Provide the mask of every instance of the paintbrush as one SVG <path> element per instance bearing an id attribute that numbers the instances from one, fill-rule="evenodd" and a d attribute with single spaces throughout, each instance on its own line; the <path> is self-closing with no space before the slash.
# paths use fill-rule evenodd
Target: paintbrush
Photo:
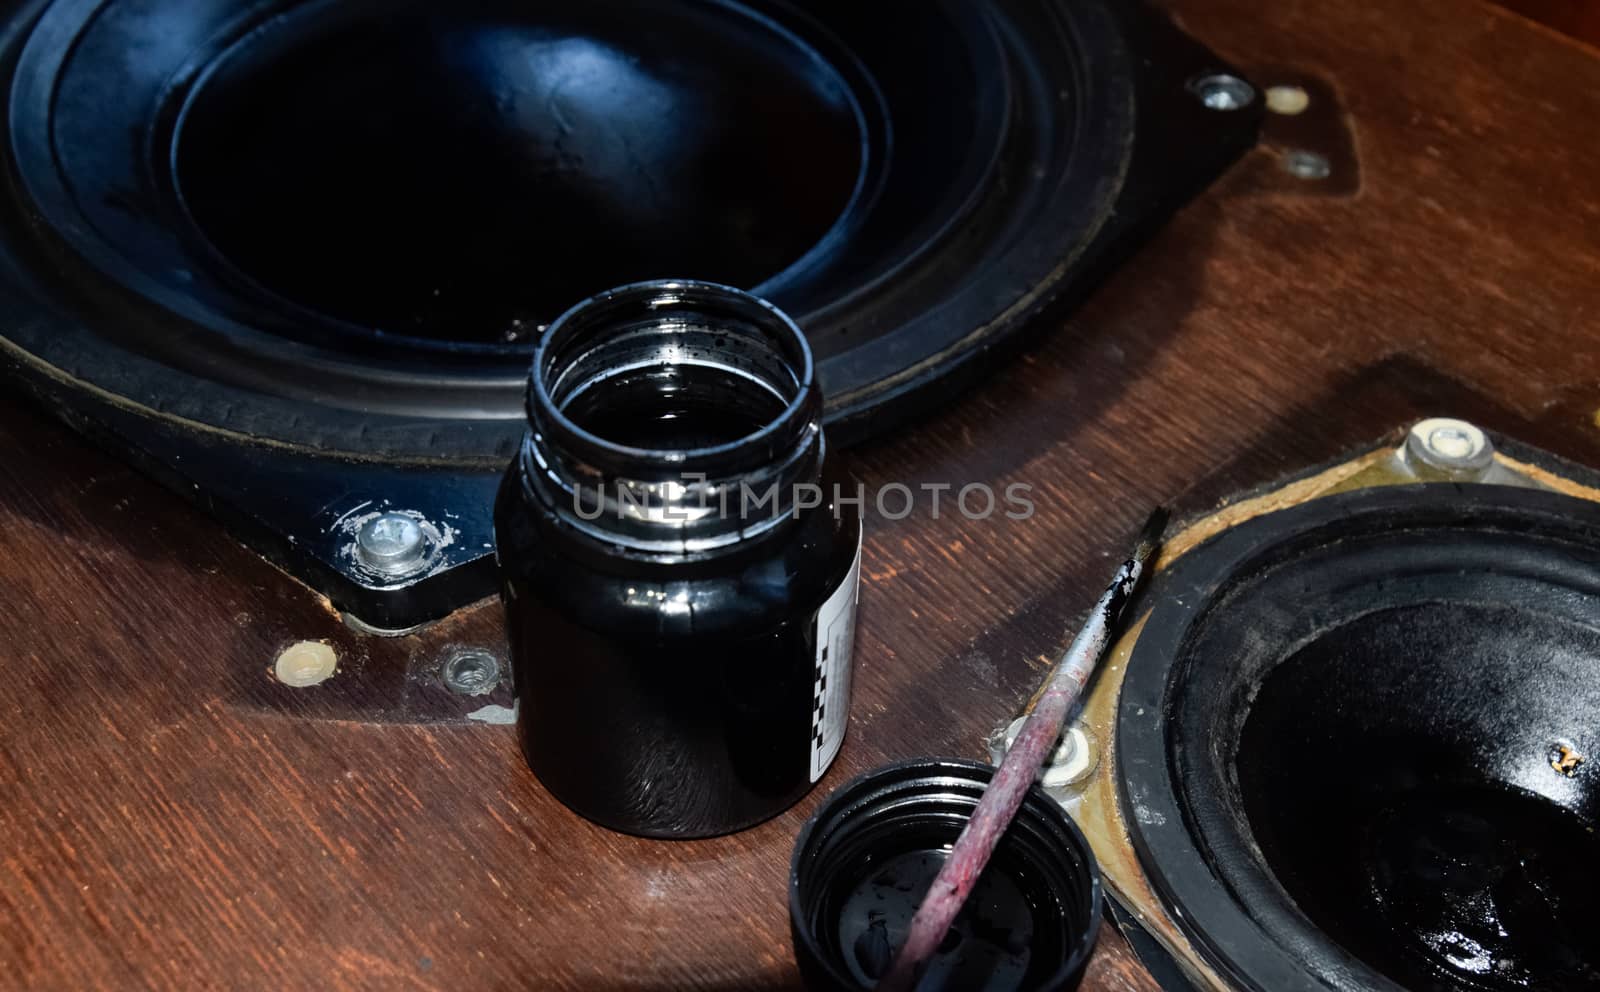
<path id="1" fill-rule="evenodd" d="M 876 986 L 877 992 L 908 992 L 947 933 L 1037 776 L 1044 759 L 1053 750 L 1072 708 L 1109 645 L 1125 605 L 1131 599 L 1158 548 L 1168 520 L 1167 510 L 1157 507 L 1145 525 L 1132 555 L 1123 563 L 1052 674 L 1044 690 L 999 767 L 911 921 L 908 937 L 884 978 Z"/>

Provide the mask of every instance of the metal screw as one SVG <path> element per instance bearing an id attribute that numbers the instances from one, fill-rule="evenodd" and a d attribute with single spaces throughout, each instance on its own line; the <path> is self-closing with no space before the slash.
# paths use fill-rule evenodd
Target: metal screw
<path id="1" fill-rule="evenodd" d="M 1482 430 L 1469 422 L 1448 418 L 1431 418 L 1415 424 L 1408 435 L 1405 446 L 1406 457 L 1414 467 L 1422 466 L 1439 471 L 1453 478 L 1468 479 L 1481 477 L 1493 464 L 1494 448 Z"/>
<path id="2" fill-rule="evenodd" d="M 1093 769 L 1095 762 L 1093 742 L 1081 728 L 1073 726 L 1065 729 L 1053 752 L 1047 757 L 1040 776 L 1040 783 L 1049 788 L 1057 788 L 1075 784 L 1084 780 Z M 1026 721 L 1024 717 L 1013 720 L 998 736 L 999 753 L 995 757 L 996 764 L 1011 747 Z"/>
<path id="3" fill-rule="evenodd" d="M 1190 81 L 1189 88 L 1206 108 L 1218 111 L 1231 111 L 1240 109 L 1255 101 L 1255 90 L 1249 83 L 1237 77 L 1226 74 L 1213 74 Z"/>
<path id="4" fill-rule="evenodd" d="M 1283 155 L 1282 162 L 1284 169 L 1297 178 L 1304 180 L 1319 180 L 1327 178 L 1331 173 L 1331 166 L 1328 159 L 1321 154 L 1304 150 L 1290 150 Z"/>
<path id="5" fill-rule="evenodd" d="M 445 661 L 441 671 L 441 678 L 447 688 L 456 694 L 470 696 L 488 694 L 500 683 L 500 664 L 497 658 L 486 650 L 460 650 Z"/>
<path id="6" fill-rule="evenodd" d="M 385 512 L 364 523 L 357 534 L 355 553 L 360 562 L 370 569 L 391 576 L 401 576 L 416 571 L 424 562 L 427 550 L 427 542 L 421 519 L 398 512 Z"/>

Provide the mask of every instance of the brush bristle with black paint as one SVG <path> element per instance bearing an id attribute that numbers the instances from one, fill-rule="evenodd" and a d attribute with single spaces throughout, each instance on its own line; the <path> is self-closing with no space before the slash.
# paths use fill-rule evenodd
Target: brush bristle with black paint
<path id="1" fill-rule="evenodd" d="M 1170 518 L 1170 513 L 1166 507 L 1158 506 L 1152 512 L 1142 529 L 1133 554 L 1133 560 L 1143 563 L 1150 561 L 1159 549 Z"/>

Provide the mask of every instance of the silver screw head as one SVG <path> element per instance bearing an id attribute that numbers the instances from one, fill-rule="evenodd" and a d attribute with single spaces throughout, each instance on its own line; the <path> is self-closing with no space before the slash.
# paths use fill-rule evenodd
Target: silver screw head
<path id="1" fill-rule="evenodd" d="M 364 523 L 358 531 L 356 541 L 356 555 L 362 564 L 375 571 L 388 575 L 404 575 L 416 570 L 425 562 L 427 548 L 427 541 L 421 520 L 399 512 L 385 512 Z"/>
<path id="2" fill-rule="evenodd" d="M 1256 96 L 1254 87 L 1244 80 L 1228 74 L 1211 74 L 1194 79 L 1189 84 L 1189 89 L 1206 108 L 1217 111 L 1232 111 L 1244 108 L 1253 102 Z"/>
<path id="3" fill-rule="evenodd" d="M 1055 748 L 1046 759 L 1040 774 L 1040 782 L 1048 788 L 1059 788 L 1077 784 L 1086 779 L 1095 766 L 1094 742 L 1081 728 L 1074 726 L 1065 728 Z M 996 734 L 991 744 L 994 760 L 998 764 L 1010 749 L 1026 721 L 1026 716 L 1014 720 Z"/>
<path id="4" fill-rule="evenodd" d="M 1425 466 L 1456 478 L 1478 478 L 1492 466 L 1494 453 L 1493 445 L 1483 431 L 1469 422 L 1450 418 L 1429 418 L 1414 425 L 1407 437 L 1405 449 L 1407 458 L 1415 465 Z"/>
<path id="5" fill-rule="evenodd" d="M 501 673 L 499 660 L 489 651 L 472 649 L 459 651 L 445 660 L 441 670 L 441 679 L 447 688 L 456 694 L 469 696 L 482 695 L 490 692 L 500 683 Z"/>

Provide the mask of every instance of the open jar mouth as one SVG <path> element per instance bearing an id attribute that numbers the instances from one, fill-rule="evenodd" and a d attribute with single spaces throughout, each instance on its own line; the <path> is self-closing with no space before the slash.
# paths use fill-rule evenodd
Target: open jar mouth
<path id="1" fill-rule="evenodd" d="M 775 306 L 742 290 L 700 281 L 664 280 L 626 286 L 597 295 L 566 312 L 547 329 L 536 348 L 527 399 L 530 433 L 523 452 L 524 471 L 532 486 L 572 526 L 597 538 L 653 554 L 705 553 L 778 527 L 799 502 L 798 484 L 816 482 L 823 456 L 822 401 L 810 349 L 801 329 Z"/>
<path id="2" fill-rule="evenodd" d="M 773 305 L 745 291 L 713 283 L 684 280 L 663 280 L 628 285 L 597 295 L 573 307 L 551 324 L 536 347 L 528 399 L 529 419 L 555 442 L 581 448 L 593 464 L 618 476 L 645 477 L 653 470 L 674 473 L 763 459 L 792 444 L 795 432 L 815 417 L 819 403 L 811 351 L 799 326 Z"/>

